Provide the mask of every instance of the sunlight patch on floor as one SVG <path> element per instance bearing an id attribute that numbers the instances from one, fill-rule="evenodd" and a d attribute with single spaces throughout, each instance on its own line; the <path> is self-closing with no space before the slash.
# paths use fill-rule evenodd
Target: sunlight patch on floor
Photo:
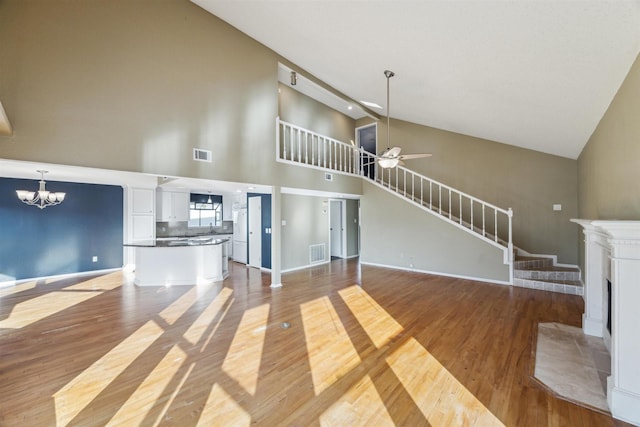
<path id="1" fill-rule="evenodd" d="M 377 348 L 381 348 L 388 343 L 390 339 L 394 337 L 403 330 L 402 326 L 391 316 L 369 295 L 360 286 L 354 285 L 353 286 L 337 291 L 374 344 Z"/>
<path id="2" fill-rule="evenodd" d="M 225 318 L 228 312 L 234 304 L 235 298 L 231 298 L 231 300 L 222 314 L 219 318 L 214 326 L 209 333 L 208 337 L 204 341 L 200 348 L 200 352 L 204 352 L 213 338 L 220 325 Z"/>
<path id="3" fill-rule="evenodd" d="M 159 313 L 158 316 L 171 325 L 181 317 L 198 299 L 198 294 L 197 287 L 192 287 L 191 289 Z"/>
<path id="4" fill-rule="evenodd" d="M 165 331 L 153 321 L 149 321 L 141 327 L 66 385 L 53 395 L 55 404 L 56 417 L 58 426 L 65 426 L 95 398 Z"/>
<path id="5" fill-rule="evenodd" d="M 93 278 L 64 288 L 66 290 L 94 290 L 105 291 L 112 290 L 122 285 L 122 280 L 115 280 L 112 276 L 115 274 L 119 274 L 121 273 L 111 273 L 113 274 L 104 275 Z"/>
<path id="6" fill-rule="evenodd" d="M 222 388 L 219 384 L 215 383 L 212 388 L 202 413 L 198 421 L 197 426 L 209 427 L 210 426 L 249 426 L 251 423 L 251 416 Z"/>
<path id="7" fill-rule="evenodd" d="M 22 283 L 21 284 L 4 288 L 0 288 L 0 298 L 6 296 L 22 292 L 27 290 L 34 289 L 37 285 L 38 281 L 32 281 L 28 282 Z"/>
<path id="8" fill-rule="evenodd" d="M 336 311 L 328 297 L 322 297 L 300 305 L 301 314 L 315 394 L 318 395 L 324 390 L 359 364 L 361 360 L 354 347 Z"/>
<path id="9" fill-rule="evenodd" d="M 138 425 L 143 425 L 148 413 L 157 405 L 163 404 L 159 399 L 163 394 L 186 359 L 186 353 L 180 349 L 178 345 L 174 345 L 171 349 L 155 367 L 129 398 L 119 409 L 106 426 Z"/>
<path id="10" fill-rule="evenodd" d="M 0 328 L 10 328 L 15 329 L 24 327 L 50 316 L 89 299 L 102 293 L 100 292 L 85 291 L 81 292 L 56 291 L 27 300 L 19 303 L 14 306 L 8 318 L 0 321 Z"/>
<path id="11" fill-rule="evenodd" d="M 263 305 L 246 310 L 243 315 L 222 366 L 222 370 L 239 383 L 247 392 L 253 396 L 256 391 L 262 353 L 266 332 L 266 328 L 270 306 L 268 303 Z"/>
<path id="12" fill-rule="evenodd" d="M 189 328 L 184 334 L 184 338 L 192 344 L 195 345 L 199 342 L 202 336 L 209 327 L 224 305 L 226 303 L 233 292 L 230 288 L 223 288 L 216 297 L 200 315 L 198 318 Z"/>
<path id="13" fill-rule="evenodd" d="M 445 427 L 456 425 L 505 426 L 490 411 L 430 354 L 415 338 L 411 337 L 390 356 L 385 359 L 393 371 L 431 426 L 436 427 Z"/>
<path id="14" fill-rule="evenodd" d="M 191 363 L 188 369 L 184 373 L 179 383 L 175 388 L 173 392 L 169 398 L 165 400 L 162 410 L 158 414 L 153 426 L 156 427 L 162 424 L 166 413 L 180 391 L 183 387 L 185 383 L 188 379 L 195 366 L 195 363 Z"/>
<path id="15" fill-rule="evenodd" d="M 319 420 L 321 426 L 328 426 L 347 425 L 351 427 L 358 426 L 394 426 L 395 424 L 387 410 L 370 377 L 366 375 L 357 383 L 352 386 L 341 398 L 336 401 L 321 415 Z"/>

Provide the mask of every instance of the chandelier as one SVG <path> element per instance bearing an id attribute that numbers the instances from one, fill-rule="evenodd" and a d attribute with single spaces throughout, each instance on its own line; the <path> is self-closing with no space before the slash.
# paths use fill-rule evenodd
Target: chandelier
<path id="1" fill-rule="evenodd" d="M 25 204 L 38 207 L 39 209 L 43 209 L 48 206 L 53 206 L 59 204 L 64 200 L 66 193 L 62 192 L 51 192 L 46 190 L 45 187 L 44 174 L 49 172 L 44 170 L 37 170 L 41 175 L 41 179 L 39 182 L 39 190 L 35 192 L 26 190 L 16 190 L 18 198 Z"/>

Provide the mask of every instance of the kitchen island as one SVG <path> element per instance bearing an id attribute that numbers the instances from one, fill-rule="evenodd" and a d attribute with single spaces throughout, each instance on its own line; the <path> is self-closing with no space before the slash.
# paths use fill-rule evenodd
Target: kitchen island
<path id="1" fill-rule="evenodd" d="M 206 284 L 223 280 L 228 276 L 228 268 L 227 239 L 223 239 L 211 237 L 194 237 L 190 238 L 173 238 L 137 241 L 123 245 L 135 248 L 135 276 L 134 283 L 139 286 L 165 286 Z"/>

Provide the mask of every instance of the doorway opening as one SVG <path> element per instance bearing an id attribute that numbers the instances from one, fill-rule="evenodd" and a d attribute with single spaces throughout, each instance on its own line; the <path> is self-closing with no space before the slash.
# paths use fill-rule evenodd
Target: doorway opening
<path id="1" fill-rule="evenodd" d="M 377 123 L 373 123 L 371 124 L 356 128 L 356 143 L 358 147 L 363 149 L 366 153 L 371 153 L 372 157 L 362 153 L 360 160 L 363 175 L 375 181 L 375 162 L 372 161 L 377 152 Z"/>

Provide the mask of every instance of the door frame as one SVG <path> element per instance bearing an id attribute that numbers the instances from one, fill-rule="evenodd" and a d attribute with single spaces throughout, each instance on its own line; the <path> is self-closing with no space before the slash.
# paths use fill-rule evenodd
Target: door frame
<path id="1" fill-rule="evenodd" d="M 262 204 L 262 198 L 257 196 L 255 197 L 248 197 L 247 204 L 247 215 L 248 219 L 247 236 L 247 265 L 256 268 L 262 268 L 262 214 L 261 210 Z M 252 234 L 255 230 L 251 229 L 252 222 L 254 214 L 257 218 L 260 225 L 256 233 L 257 235 L 252 238 Z M 254 245 L 258 246 L 258 265 L 254 264 L 251 256 L 252 250 L 256 251 Z M 257 202 L 258 208 L 258 213 L 252 212 Z"/>
<path id="2" fill-rule="evenodd" d="M 332 219 L 332 211 L 334 208 L 334 203 L 336 203 L 339 207 L 341 215 L 340 221 L 341 233 L 340 232 L 341 240 L 340 244 L 341 252 L 341 256 L 337 256 L 340 258 L 347 258 L 347 235 L 346 212 L 346 199 L 329 199 L 328 232 L 329 230 L 329 247 L 330 257 L 338 255 L 333 255 L 332 249 L 333 247 L 331 228 L 332 224 L 331 217 Z"/>

